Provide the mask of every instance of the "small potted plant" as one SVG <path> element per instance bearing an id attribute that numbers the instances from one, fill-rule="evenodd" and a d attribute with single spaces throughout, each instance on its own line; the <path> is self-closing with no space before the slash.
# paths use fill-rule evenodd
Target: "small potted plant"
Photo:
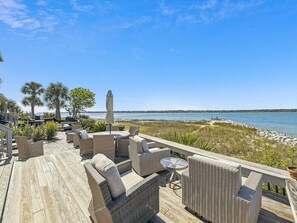
<path id="1" fill-rule="evenodd" d="M 295 166 L 290 166 L 288 167 L 287 168 L 287 169 L 291 177 L 292 178 L 296 180 L 297 180 L 297 167 Z"/>

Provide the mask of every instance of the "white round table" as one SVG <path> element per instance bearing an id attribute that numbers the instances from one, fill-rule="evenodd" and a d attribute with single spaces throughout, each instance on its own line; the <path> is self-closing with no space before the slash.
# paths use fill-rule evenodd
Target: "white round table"
<path id="1" fill-rule="evenodd" d="M 169 182 L 169 187 L 171 187 L 171 184 L 175 178 L 176 177 L 178 178 L 177 170 L 183 170 L 187 168 L 188 166 L 188 162 L 185 160 L 180 158 L 174 157 L 167 157 L 162 159 L 161 159 L 160 163 L 164 166 L 163 167 L 170 171 L 171 171 L 171 176 Z"/>

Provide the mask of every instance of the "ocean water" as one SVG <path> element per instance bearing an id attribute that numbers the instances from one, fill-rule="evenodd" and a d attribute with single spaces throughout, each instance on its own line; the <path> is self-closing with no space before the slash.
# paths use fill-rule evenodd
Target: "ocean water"
<path id="1" fill-rule="evenodd" d="M 246 112 L 242 113 L 236 112 L 230 112 L 226 113 L 115 113 L 115 119 L 119 119 L 123 120 L 128 119 L 140 119 L 147 120 L 145 119 L 166 120 L 209 120 L 217 117 L 222 119 L 226 119 L 246 124 L 260 128 L 272 130 L 287 134 L 287 135 L 297 137 L 297 112 Z M 85 115 L 88 115 L 93 118 L 103 119 L 105 117 L 105 113 L 87 113 L 86 111 Z"/>

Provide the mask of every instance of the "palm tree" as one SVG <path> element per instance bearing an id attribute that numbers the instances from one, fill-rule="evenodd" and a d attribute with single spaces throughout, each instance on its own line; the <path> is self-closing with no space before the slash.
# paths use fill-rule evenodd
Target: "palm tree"
<path id="1" fill-rule="evenodd" d="M 10 112 L 14 113 L 18 115 L 22 113 L 22 111 L 19 105 L 13 100 L 8 100 L 7 103 L 7 107 L 9 111 Z"/>
<path id="2" fill-rule="evenodd" d="M 66 107 L 66 101 L 70 100 L 68 93 L 69 92 L 68 88 L 61 83 L 59 82 L 55 83 L 50 83 L 50 85 L 46 88 L 45 93 L 44 99 L 47 103 L 48 108 L 51 109 L 55 109 L 55 118 L 59 120 L 61 120 L 61 116 L 60 109 L 64 107 Z"/>
<path id="3" fill-rule="evenodd" d="M 28 82 L 24 84 L 25 85 L 21 88 L 21 92 L 26 95 L 29 95 L 22 100 L 22 104 L 25 106 L 31 106 L 31 118 L 34 119 L 35 117 L 35 106 L 42 106 L 43 104 L 43 103 L 39 96 L 44 93 L 44 89 L 41 84 L 37 83 L 32 81 L 33 82 Z"/>

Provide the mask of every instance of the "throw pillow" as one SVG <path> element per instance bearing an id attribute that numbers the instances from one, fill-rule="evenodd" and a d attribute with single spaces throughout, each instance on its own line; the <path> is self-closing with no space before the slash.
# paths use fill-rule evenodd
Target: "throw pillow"
<path id="1" fill-rule="evenodd" d="M 78 132 L 80 139 L 88 139 L 89 138 L 88 134 L 86 130 L 82 130 Z"/>
<path id="2" fill-rule="evenodd" d="M 144 152 L 149 152 L 149 148 L 146 140 L 144 139 L 142 139 L 141 143 L 143 151 Z"/>
<path id="3" fill-rule="evenodd" d="M 116 165 L 109 159 L 104 155 L 102 154 L 97 154 L 92 158 L 91 163 L 93 166 L 106 180 L 110 190 L 112 198 L 114 199 L 126 192 L 126 189 L 122 181 Z"/>

